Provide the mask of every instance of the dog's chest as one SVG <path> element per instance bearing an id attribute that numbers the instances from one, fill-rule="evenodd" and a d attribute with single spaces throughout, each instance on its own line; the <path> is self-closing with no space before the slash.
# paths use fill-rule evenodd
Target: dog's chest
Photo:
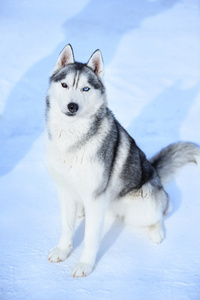
<path id="1" fill-rule="evenodd" d="M 50 173 L 53 178 L 57 184 L 67 186 L 76 190 L 77 189 L 81 192 L 87 192 L 91 193 L 95 190 L 98 183 L 99 179 L 102 175 L 103 170 L 101 166 L 95 156 L 92 152 L 88 147 L 83 147 L 79 150 L 74 152 L 65 152 L 61 151 L 53 145 L 52 145 L 47 148 L 46 156 L 47 166 Z"/>

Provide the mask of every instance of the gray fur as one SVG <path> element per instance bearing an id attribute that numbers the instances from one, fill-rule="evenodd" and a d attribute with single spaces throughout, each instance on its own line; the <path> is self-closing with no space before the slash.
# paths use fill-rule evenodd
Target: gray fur
<path id="1" fill-rule="evenodd" d="M 150 161 L 152 165 L 156 170 L 160 179 L 161 179 L 162 184 L 165 184 L 171 180 L 176 174 L 179 169 L 185 165 L 189 163 L 194 163 L 199 164 L 200 151 L 200 147 L 197 144 L 189 142 L 178 142 L 173 144 L 172 144 L 163 149 L 157 154 L 150 159 Z"/>
<path id="2" fill-rule="evenodd" d="M 117 121 L 110 110 L 108 110 L 109 117 L 112 121 L 110 123 L 110 128 L 97 153 L 101 160 L 104 165 L 104 180 L 102 185 L 99 189 L 99 194 L 105 192 L 110 182 L 115 165 L 119 163 L 121 159 L 118 155 L 120 147 L 130 147 L 124 164 L 121 168 L 120 175 L 120 180 L 122 183 L 122 187 L 117 197 L 119 199 L 129 193 L 138 191 L 145 183 L 153 178 L 156 174 L 155 170 L 150 163 L 146 158 L 145 154 L 138 148 L 134 140 L 126 131 Z M 122 133 L 126 136 L 127 143 L 124 145 L 120 143 L 120 137 Z"/>
<path id="3" fill-rule="evenodd" d="M 76 73 L 78 71 L 82 72 L 83 70 L 83 69 L 87 68 L 85 64 L 80 63 L 76 62 L 77 63 L 70 64 L 68 65 L 64 68 L 60 70 L 55 72 L 50 78 L 50 83 L 53 82 L 59 82 L 63 80 L 64 78 L 65 80 L 66 75 L 70 73 Z"/>
<path id="4" fill-rule="evenodd" d="M 48 120 L 48 115 L 50 108 L 50 100 L 49 96 L 46 96 L 46 103 L 45 114 L 46 124 Z M 49 127 L 47 125 L 47 131 L 49 139 L 53 138 L 51 136 L 51 135 Z"/>
<path id="5" fill-rule="evenodd" d="M 136 190 L 139 190 L 142 186 L 144 184 L 152 179 L 155 174 L 155 170 L 154 169 L 151 165 L 146 158 L 145 154 L 138 148 L 134 140 L 128 135 L 129 147 L 129 152 L 128 154 L 124 165 L 120 176 L 123 181 L 123 188 L 120 193 L 119 197 L 125 196 L 126 194 Z"/>
<path id="6" fill-rule="evenodd" d="M 87 133 L 83 135 L 81 140 L 80 140 L 69 149 L 71 151 L 76 151 L 78 148 L 78 150 L 87 143 L 90 142 L 91 138 L 98 132 L 105 117 L 105 112 L 106 110 L 104 106 L 101 106 L 96 113 L 91 118 L 90 128 L 89 129 Z"/>
<path id="7" fill-rule="evenodd" d="M 105 88 L 101 81 L 99 80 L 97 76 L 94 76 L 91 72 L 93 71 L 89 70 L 88 73 L 88 83 L 90 83 L 95 89 L 100 90 L 100 91 L 102 95 L 105 91 Z"/>
<path id="8" fill-rule="evenodd" d="M 48 113 L 50 109 L 50 101 L 49 96 L 46 96 L 46 108 L 45 113 L 46 119 L 48 114 Z"/>
<path id="9" fill-rule="evenodd" d="M 98 150 L 97 155 L 101 162 L 104 166 L 104 175 L 101 184 L 96 192 L 96 196 L 98 196 L 105 192 L 109 184 L 114 168 L 114 166 L 117 160 L 119 147 L 120 147 L 120 132 L 119 128 L 118 123 L 115 119 L 111 111 L 107 109 L 107 116 L 110 120 L 110 129 L 101 144 Z"/>

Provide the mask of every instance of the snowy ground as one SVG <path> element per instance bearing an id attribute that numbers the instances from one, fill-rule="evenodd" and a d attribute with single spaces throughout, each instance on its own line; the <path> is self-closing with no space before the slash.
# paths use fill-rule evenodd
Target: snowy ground
<path id="1" fill-rule="evenodd" d="M 47 259 L 48 252 L 57 242 L 60 230 L 59 208 L 54 185 L 44 166 L 44 99 L 48 84 L 48 79 L 61 49 L 69 42 L 73 45 L 77 60 L 86 62 L 96 48 L 101 48 L 104 57 L 106 73 L 105 78 L 110 106 L 117 117 L 136 140 L 140 147 L 150 156 L 164 146 L 177 140 L 191 140 L 200 144 L 200 14 L 198 0 L 112 0 L 44 1 L 35 0 L 0 1 L 0 28 L 1 36 L 0 59 L 0 158 L 0 255 L 0 300 L 8 300 L 107 299 L 200 300 L 200 198 L 199 194 L 200 174 L 196 167 L 190 166 L 183 169 L 177 179 L 167 187 L 173 206 L 173 211 L 165 220 L 166 240 L 159 246 L 153 245 L 143 232 L 124 227 L 117 221 L 107 218 L 101 246 L 95 271 L 88 277 L 80 279 L 73 279 L 70 274 L 79 257 L 83 243 L 84 221 L 78 220 L 74 251 L 67 261 L 57 264 L 50 264 Z"/>

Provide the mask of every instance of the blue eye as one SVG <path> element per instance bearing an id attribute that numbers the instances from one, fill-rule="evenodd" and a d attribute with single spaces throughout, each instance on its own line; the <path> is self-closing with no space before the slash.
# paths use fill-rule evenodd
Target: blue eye
<path id="1" fill-rule="evenodd" d="M 83 88 L 82 91 L 87 92 L 91 89 L 90 88 L 86 86 L 86 87 Z"/>

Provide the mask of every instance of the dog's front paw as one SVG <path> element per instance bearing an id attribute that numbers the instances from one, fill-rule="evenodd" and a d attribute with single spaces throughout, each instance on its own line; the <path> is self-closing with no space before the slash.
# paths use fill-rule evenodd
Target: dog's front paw
<path id="1" fill-rule="evenodd" d="M 85 211 L 83 206 L 81 205 L 79 205 L 77 213 L 77 217 L 80 218 L 86 217 L 85 216 Z"/>
<path id="2" fill-rule="evenodd" d="M 93 271 L 94 265 L 90 264 L 82 263 L 78 263 L 74 269 L 72 273 L 72 276 L 76 278 L 84 277 L 88 275 Z"/>
<path id="3" fill-rule="evenodd" d="M 70 246 L 69 249 L 62 249 L 58 247 L 55 248 L 51 250 L 50 251 L 48 256 L 48 260 L 52 263 L 56 263 L 62 261 L 64 261 L 69 255 L 71 251 L 71 250 Z"/>

